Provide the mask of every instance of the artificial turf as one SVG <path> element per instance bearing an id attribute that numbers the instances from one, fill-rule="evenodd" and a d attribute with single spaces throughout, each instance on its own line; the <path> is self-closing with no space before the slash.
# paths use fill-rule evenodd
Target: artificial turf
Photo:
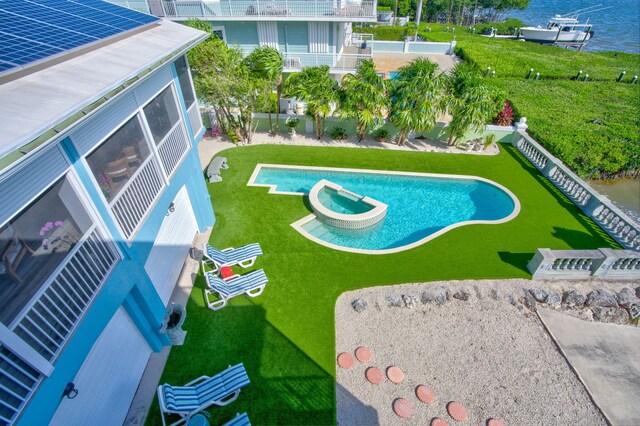
<path id="1" fill-rule="evenodd" d="M 198 276 L 188 304 L 185 328 L 188 332 L 184 345 L 172 348 L 161 382 L 179 385 L 201 376 L 214 374 L 237 362 L 245 363 L 251 382 L 231 405 L 210 408 L 212 425 L 222 424 L 240 412 L 247 412 L 253 424 L 335 424 L 335 363 L 334 306 L 339 295 L 345 291 L 373 286 L 441 280 L 530 277 L 525 266 L 537 248 L 568 249 L 586 249 L 618 246 L 554 187 L 511 145 L 501 143 L 501 153 L 496 156 L 482 156 L 362 149 L 264 145 L 233 148 L 219 154 L 228 158 L 230 169 L 223 171 L 223 182 L 208 185 L 217 220 L 210 239 L 213 246 L 221 248 L 259 242 L 265 254 L 257 260 L 255 268 L 264 268 L 269 279 L 265 292 L 257 298 L 237 297 L 224 309 L 214 312 L 205 307 L 203 297 L 203 278 Z M 305 197 L 267 193 L 267 188 L 245 186 L 257 163 L 288 164 L 475 175 L 495 181 L 510 189 L 522 203 L 521 212 L 513 221 L 497 225 L 473 225 L 456 228 L 414 249 L 387 255 L 364 255 L 333 250 L 309 241 L 289 225 L 310 213 Z M 149 413 L 148 424 L 160 424 L 157 400 Z"/>

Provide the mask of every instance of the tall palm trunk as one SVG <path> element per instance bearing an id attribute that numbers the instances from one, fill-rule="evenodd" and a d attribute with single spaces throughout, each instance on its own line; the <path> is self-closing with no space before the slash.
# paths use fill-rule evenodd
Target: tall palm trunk
<path id="1" fill-rule="evenodd" d="M 276 119 L 276 123 L 275 134 L 279 134 L 280 129 L 279 126 L 280 105 L 280 104 L 282 92 L 282 83 L 281 79 L 278 83 L 277 88 L 277 98 Z"/>

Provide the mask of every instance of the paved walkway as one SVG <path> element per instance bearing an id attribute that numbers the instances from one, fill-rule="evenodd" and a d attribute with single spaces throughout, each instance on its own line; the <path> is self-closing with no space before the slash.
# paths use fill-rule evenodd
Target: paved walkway
<path id="1" fill-rule="evenodd" d="M 430 61 L 438 64 L 439 68 L 446 72 L 450 71 L 455 65 L 461 61 L 456 55 L 429 54 L 399 53 L 385 52 L 374 52 L 373 57 L 376 70 L 387 75 L 391 72 L 399 70 L 403 66 L 409 63 L 416 58 L 424 58 Z"/>
<path id="2" fill-rule="evenodd" d="M 361 149 L 365 148 L 372 149 L 395 150 L 425 152 L 434 152 L 471 155 L 497 155 L 500 151 L 497 143 L 482 151 L 467 151 L 463 149 L 448 145 L 444 142 L 425 139 L 411 139 L 401 146 L 394 143 L 385 142 L 381 143 L 370 138 L 358 143 L 356 136 L 351 136 L 347 140 L 341 141 L 332 140 L 328 137 L 318 140 L 310 135 L 300 134 L 293 136 L 285 133 L 275 136 L 265 133 L 255 133 L 251 145 L 271 144 L 280 145 L 309 146 L 340 147 Z M 220 151 L 237 146 L 243 146 L 244 144 L 237 145 L 230 142 L 225 138 L 219 138 L 204 137 L 198 147 L 202 170 L 206 169 L 212 158 Z"/>
<path id="3" fill-rule="evenodd" d="M 640 425 L 640 328 L 611 324 L 587 322 L 558 312 L 538 307 L 539 316 L 597 405 L 612 425 Z"/>

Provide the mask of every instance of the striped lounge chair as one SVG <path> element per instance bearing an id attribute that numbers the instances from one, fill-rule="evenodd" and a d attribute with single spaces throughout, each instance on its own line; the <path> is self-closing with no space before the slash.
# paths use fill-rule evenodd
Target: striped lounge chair
<path id="1" fill-rule="evenodd" d="M 241 413 L 243 414 L 238 414 L 237 416 L 226 423 L 222 426 L 251 426 L 247 413 Z"/>
<path id="2" fill-rule="evenodd" d="M 221 266 L 226 266 L 238 265 L 244 268 L 247 268 L 253 265 L 257 257 L 263 254 L 262 250 L 259 244 L 257 243 L 250 244 L 239 248 L 227 248 L 223 250 L 216 249 L 207 243 L 205 243 L 203 249 L 203 269 L 205 264 L 213 264 L 214 266 L 213 272 L 216 272 Z"/>
<path id="3" fill-rule="evenodd" d="M 206 272 L 205 275 L 207 286 L 204 291 L 205 300 L 209 308 L 213 310 L 217 310 L 223 308 L 231 298 L 243 294 L 253 297 L 259 296 L 263 291 L 268 281 L 263 269 L 260 269 L 244 275 L 234 275 L 224 280 L 216 275 L 214 272 Z M 210 295 L 216 295 L 220 298 L 212 302 L 209 298 Z"/>
<path id="4" fill-rule="evenodd" d="M 212 377 L 203 376 L 183 386 L 173 386 L 166 384 L 160 385 L 157 390 L 163 425 L 166 425 L 165 414 L 178 414 L 181 418 L 170 426 L 188 422 L 191 417 L 212 405 L 224 406 L 234 401 L 239 395 L 241 388 L 249 384 L 250 382 L 243 364 L 242 363 L 232 366 Z"/>

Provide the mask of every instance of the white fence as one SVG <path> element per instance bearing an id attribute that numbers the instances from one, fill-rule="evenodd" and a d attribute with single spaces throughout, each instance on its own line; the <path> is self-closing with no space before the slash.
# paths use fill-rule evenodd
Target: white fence
<path id="1" fill-rule="evenodd" d="M 313 18 L 326 21 L 365 21 L 376 22 L 376 0 L 351 1 L 317 0 L 249 0 L 190 1 L 180 0 L 108 0 L 112 3 L 161 17 L 180 18 L 210 18 L 230 20 L 263 20 L 267 17 L 271 20 L 289 20 L 293 18 Z"/>
<path id="2" fill-rule="evenodd" d="M 344 46 L 353 47 L 360 47 L 366 43 L 368 47 L 371 47 L 371 41 L 372 43 L 374 38 L 373 34 L 359 33 L 347 33 L 345 36 Z"/>
<path id="3" fill-rule="evenodd" d="M 640 280 L 640 253 L 629 250 L 616 250 L 605 248 L 596 250 L 560 250 L 538 249 L 527 267 L 535 279 L 585 279 L 591 277 L 617 279 L 625 279 Z"/>
<path id="4" fill-rule="evenodd" d="M 525 132 L 526 126 L 523 121 L 519 126 L 519 131 L 515 136 L 513 143 L 528 160 L 540 170 L 542 174 L 546 177 L 587 215 L 591 218 L 623 247 L 631 250 L 640 251 L 640 225 L 618 208 L 607 198 L 600 194 L 566 167 L 563 163 L 548 152 Z"/>
<path id="5" fill-rule="evenodd" d="M 194 136 L 196 136 L 203 126 L 201 115 L 199 108 L 198 102 L 194 102 L 187 110 L 189 121 L 190 126 Z"/>
<path id="6" fill-rule="evenodd" d="M 407 53 L 430 54 L 453 55 L 457 41 L 447 42 L 426 42 L 398 41 L 374 40 L 371 43 L 373 53 Z"/>

